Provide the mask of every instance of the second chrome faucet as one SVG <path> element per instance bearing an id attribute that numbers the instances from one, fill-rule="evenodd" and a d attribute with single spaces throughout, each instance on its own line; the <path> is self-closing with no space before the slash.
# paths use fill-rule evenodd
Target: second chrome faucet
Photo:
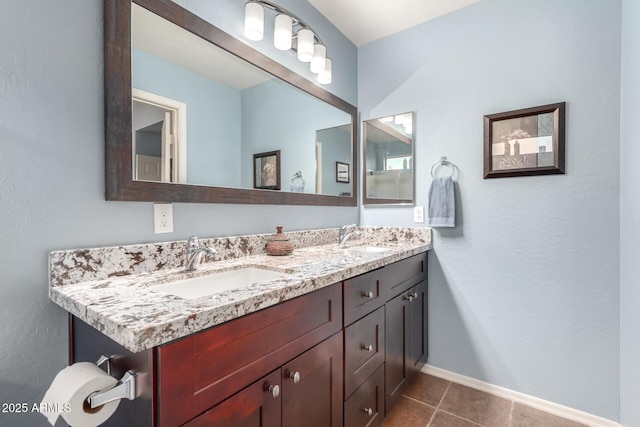
<path id="1" fill-rule="evenodd" d="M 341 227 L 339 232 L 338 243 L 341 245 L 345 243 L 350 238 L 355 235 L 360 237 L 361 233 L 356 229 L 356 224 L 348 224 L 350 225 L 345 225 Z"/>
<path id="2" fill-rule="evenodd" d="M 207 246 L 201 246 L 199 241 L 196 236 L 192 236 L 188 239 L 185 252 L 186 262 L 185 271 L 192 271 L 196 270 L 201 261 L 203 255 L 214 256 L 217 252 L 214 248 Z"/>

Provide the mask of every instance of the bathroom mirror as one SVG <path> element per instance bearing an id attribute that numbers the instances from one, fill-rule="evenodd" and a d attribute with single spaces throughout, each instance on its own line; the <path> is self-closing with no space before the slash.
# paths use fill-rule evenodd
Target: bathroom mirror
<path id="1" fill-rule="evenodd" d="M 364 205 L 399 204 L 414 204 L 414 157 L 413 128 L 415 121 L 414 113 L 409 112 L 363 121 L 363 201 Z"/>
<path id="2" fill-rule="evenodd" d="M 356 108 L 274 61 L 169 0 L 105 0 L 105 44 L 107 200 L 186 202 L 287 204 L 356 206 Z M 277 172 L 282 184 L 279 190 L 256 188 L 254 155 L 274 151 L 281 152 Z M 338 181 L 335 174 L 336 163 L 349 165 L 349 180 Z"/>

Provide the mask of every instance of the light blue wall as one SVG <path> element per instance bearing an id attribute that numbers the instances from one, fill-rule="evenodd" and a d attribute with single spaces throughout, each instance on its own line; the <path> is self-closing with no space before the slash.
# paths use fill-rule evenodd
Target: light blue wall
<path id="1" fill-rule="evenodd" d="M 350 127 L 341 126 L 321 130 L 316 133 L 316 140 L 322 143 L 322 154 L 323 158 L 322 171 L 322 194 L 337 195 L 354 191 L 358 189 L 353 189 L 353 177 L 350 176 L 350 183 L 337 182 L 336 162 L 346 163 L 350 165 L 350 174 L 354 173 L 352 162 L 352 156 L 350 144 L 352 131 Z"/>
<path id="2" fill-rule="evenodd" d="M 133 53 L 132 66 L 132 77 L 133 87 L 187 104 L 187 183 L 192 184 L 213 185 L 239 187 L 241 180 L 240 162 L 241 128 L 241 92 L 228 86 L 221 84 L 206 77 L 140 50 L 135 49 Z"/>
<path id="3" fill-rule="evenodd" d="M 318 99 L 276 80 L 271 80 L 242 91 L 242 123 L 251 123 L 250 127 L 244 126 L 242 132 L 242 187 L 253 188 L 253 154 L 270 151 L 281 150 L 281 172 L 282 190 L 290 191 L 290 178 L 298 171 L 302 171 L 305 181 L 305 192 L 315 193 L 315 172 L 316 168 L 315 151 L 315 139 L 317 130 L 350 123 L 351 118 L 348 114 L 329 105 L 318 101 Z M 330 161 L 328 157 L 322 160 Z"/>
<path id="4" fill-rule="evenodd" d="M 174 234 L 153 234 L 152 203 L 105 202 L 104 156 L 103 0 L 62 0 L 54 2 L 34 0 L 0 0 L 0 402 L 39 402 L 57 372 L 67 364 L 67 313 L 48 300 L 47 253 L 52 250 L 186 239 L 189 235 L 216 236 L 272 232 L 280 223 L 288 230 L 333 227 L 358 221 L 358 208 L 295 206 L 188 204 L 174 204 Z M 322 31 L 336 63 L 331 91 L 354 104 L 356 100 L 356 48 L 306 4 L 298 7 L 290 0 L 286 6 Z M 243 2 L 234 0 L 200 1 L 187 1 L 203 14 L 239 34 Z M 0 414 L 0 425 L 35 427 L 47 425 L 44 418 L 36 414 L 21 415 Z M 277 59 L 286 54 L 271 48 L 265 41 L 263 50 Z"/>
<path id="5" fill-rule="evenodd" d="M 430 166 L 444 155 L 459 167 L 457 228 L 434 230 L 434 250 L 430 254 L 429 364 L 610 419 L 618 420 L 619 330 L 619 179 L 621 2 L 594 0 L 485 0 L 396 35 L 359 48 L 359 107 L 363 119 L 415 110 L 416 205 L 426 205 Z M 567 101 L 567 154 L 566 175 L 483 180 L 483 115 L 562 101 Z M 413 225 L 411 208 L 362 208 L 361 218 L 364 225 Z"/>
<path id="6" fill-rule="evenodd" d="M 636 0 L 622 0 L 622 88 L 621 93 L 620 196 L 621 217 L 620 226 L 621 252 L 621 268 L 620 315 L 621 321 L 620 338 L 621 424 L 626 427 L 640 427 L 640 407 L 637 402 L 640 395 L 640 311 L 640 270 L 638 266 L 638 242 L 640 242 L 640 193 L 637 188 L 640 181 L 640 169 L 637 164 L 640 159 L 640 147 L 638 143 L 640 132 L 640 62 L 640 25 L 640 3 Z"/>

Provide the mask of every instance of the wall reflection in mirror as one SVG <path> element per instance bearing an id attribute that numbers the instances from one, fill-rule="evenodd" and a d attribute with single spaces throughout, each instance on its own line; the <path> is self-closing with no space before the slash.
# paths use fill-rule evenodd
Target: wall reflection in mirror
<path id="1" fill-rule="evenodd" d="M 396 204 L 413 203 L 414 195 L 414 160 L 413 137 L 414 113 L 408 112 L 365 121 L 363 125 L 364 155 L 364 204 Z"/>
<path id="2" fill-rule="evenodd" d="M 254 188 L 253 154 L 280 150 L 282 191 L 306 192 L 317 194 L 351 196 L 352 184 L 335 182 L 335 162 L 352 163 L 352 132 L 351 115 L 269 74 L 137 5 L 132 4 L 133 172 L 135 180 L 155 181 L 238 188 Z M 299 173 L 305 181 L 304 187 L 299 179 L 292 180 Z"/>

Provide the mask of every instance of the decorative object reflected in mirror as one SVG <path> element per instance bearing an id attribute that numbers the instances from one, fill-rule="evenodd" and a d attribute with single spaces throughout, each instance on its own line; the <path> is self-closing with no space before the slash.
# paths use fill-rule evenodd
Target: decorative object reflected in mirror
<path id="1" fill-rule="evenodd" d="M 364 159 L 363 200 L 365 205 L 384 204 L 412 204 L 414 200 L 414 151 L 413 136 L 414 114 L 410 112 L 384 117 L 363 122 Z"/>
<path id="2" fill-rule="evenodd" d="M 350 171 L 350 182 L 336 183 L 333 177 L 336 162 L 356 165 L 356 108 L 311 82 L 291 71 L 169 0 L 105 0 L 106 147 L 107 161 L 107 200 L 285 204 L 356 206 L 355 175 Z M 254 154 L 280 151 L 277 182 L 257 182 Z M 306 177 L 290 185 L 281 186 L 281 175 L 286 179 L 297 174 Z"/>

